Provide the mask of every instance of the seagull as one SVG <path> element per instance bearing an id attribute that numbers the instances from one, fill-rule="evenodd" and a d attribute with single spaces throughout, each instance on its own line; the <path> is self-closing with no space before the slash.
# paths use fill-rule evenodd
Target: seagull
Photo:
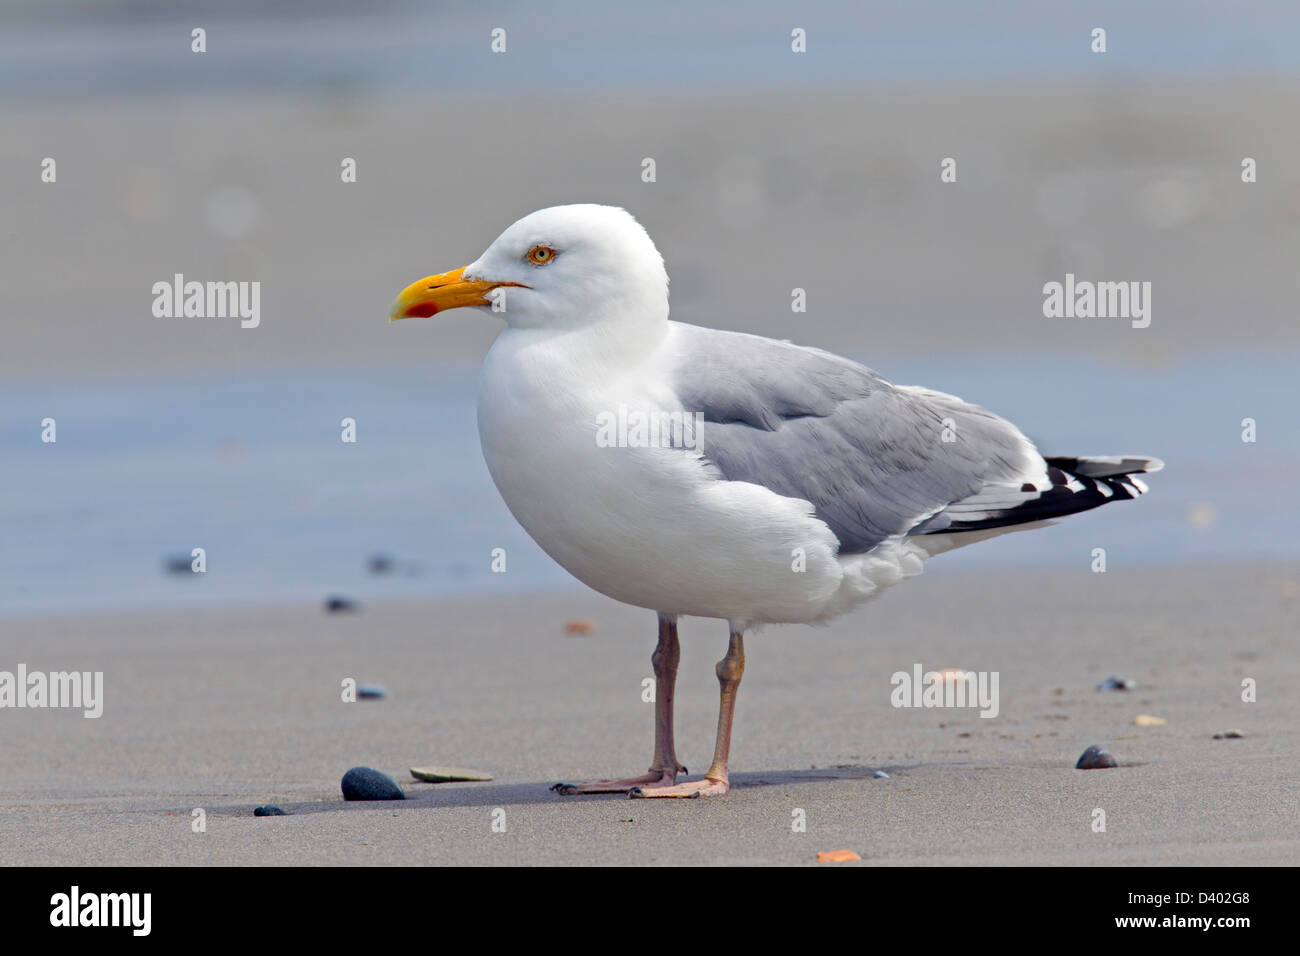
<path id="1" fill-rule="evenodd" d="M 1142 456 L 1044 457 L 1013 424 L 976 405 L 928 388 L 895 385 L 870 369 L 826 351 L 744 333 L 716 330 L 669 320 L 668 272 L 647 231 L 624 209 L 594 203 L 541 208 L 512 224 L 469 266 L 421 279 L 399 293 L 389 318 L 429 317 L 453 308 L 474 308 L 506 322 L 484 359 L 479 383 L 478 424 L 483 455 L 494 483 L 515 518 L 546 553 L 586 585 L 618 601 L 657 612 L 659 638 L 651 659 L 655 678 L 655 748 L 647 774 L 554 785 L 560 794 L 623 793 L 639 798 L 716 796 L 728 792 L 730 743 L 738 688 L 745 668 L 744 633 L 756 625 L 827 622 L 919 572 L 928 557 L 966 544 L 1139 495 L 1148 490 L 1138 475 L 1162 468 L 1160 460 Z M 678 782 L 688 772 L 676 757 L 673 729 L 674 689 L 680 654 L 676 622 L 683 615 L 727 620 L 729 647 L 717 667 L 720 707 L 713 762 L 702 779 Z"/>

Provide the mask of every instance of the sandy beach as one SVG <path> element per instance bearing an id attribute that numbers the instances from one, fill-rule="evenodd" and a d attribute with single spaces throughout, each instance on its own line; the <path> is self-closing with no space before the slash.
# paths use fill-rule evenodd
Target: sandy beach
<path id="1" fill-rule="evenodd" d="M 923 575 L 825 629 L 773 628 L 752 636 L 733 752 L 734 790 L 722 799 L 662 802 L 610 796 L 560 797 L 547 789 L 556 780 L 643 770 L 652 744 L 650 706 L 639 699 L 653 643 L 653 616 L 586 592 L 429 604 L 371 605 L 356 614 L 326 615 L 319 606 L 8 621 L 0 641 L 0 667 L 104 670 L 105 706 L 97 721 L 69 711 L 7 711 L 5 792 L 0 798 L 0 865 L 233 864 L 809 864 L 824 850 L 851 848 L 868 864 L 1288 864 L 1300 863 L 1300 804 L 1293 784 L 1300 706 L 1291 690 L 1300 678 L 1294 647 L 1296 564 L 1008 575 L 945 574 L 939 558 Z M 717 622 L 687 620 L 678 693 L 678 753 L 693 770 L 707 765 L 716 710 L 714 663 L 726 644 Z M 1001 713 L 986 720 L 972 710 L 896 709 L 890 705 L 890 674 L 914 665 L 1000 671 Z M 397 777 L 410 797 L 404 802 L 345 803 L 338 782 L 352 765 L 369 765 Z M 432 763 L 491 771 L 492 783 L 423 784 L 407 768 Z M 389 699 L 342 703 L 339 686 L 345 676 L 386 686 Z M 1078 772 L 1073 763 L 1090 743 L 1110 748 L 1120 767 Z M 1098 692 L 1094 685 L 1111 675 L 1139 682 L 1132 692 Z M 565 635 L 563 622 L 579 616 L 596 623 L 590 636 Z M 270 802 L 287 810 L 287 817 L 254 818 L 252 809 Z M 1240 702 L 1241 680 L 1258 680 L 1258 702 Z M 206 811 L 206 833 L 191 832 L 191 810 Z M 1164 726 L 1134 727 L 1138 713 L 1165 718 Z M 807 832 L 791 832 L 794 809 L 806 811 Z M 1096 807 L 1106 811 L 1106 833 L 1090 828 Z M 504 810 L 505 833 L 491 829 L 496 809 Z M 1211 739 L 1229 728 L 1243 731 L 1242 739 Z"/>

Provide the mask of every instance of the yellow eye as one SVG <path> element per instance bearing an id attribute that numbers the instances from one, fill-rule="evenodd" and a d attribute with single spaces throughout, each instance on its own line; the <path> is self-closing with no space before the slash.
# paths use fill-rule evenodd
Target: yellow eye
<path id="1" fill-rule="evenodd" d="M 532 248 L 526 257 L 533 263 L 539 265 L 544 265 L 552 261 L 555 256 L 555 250 L 546 246 L 540 245 Z"/>

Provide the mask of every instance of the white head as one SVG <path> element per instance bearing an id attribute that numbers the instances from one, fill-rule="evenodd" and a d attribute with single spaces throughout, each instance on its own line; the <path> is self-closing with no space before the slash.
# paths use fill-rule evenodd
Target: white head
<path id="1" fill-rule="evenodd" d="M 625 315 L 664 322 L 668 313 L 668 279 L 661 256 L 643 227 L 623 208 L 590 204 L 577 204 L 539 209 L 508 227 L 477 260 L 462 269 L 427 277 L 407 287 L 394 304 L 390 318 L 425 317 L 456 307 L 477 307 L 498 312 L 512 328 L 570 329 Z"/>

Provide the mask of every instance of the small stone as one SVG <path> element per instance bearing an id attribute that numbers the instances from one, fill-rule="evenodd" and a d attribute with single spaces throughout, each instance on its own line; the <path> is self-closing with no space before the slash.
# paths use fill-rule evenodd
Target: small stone
<path id="1" fill-rule="evenodd" d="M 384 554 L 375 554 L 368 559 L 367 568 L 370 573 L 376 575 L 380 575 L 392 573 L 395 568 L 395 562 L 391 555 Z"/>
<path id="2" fill-rule="evenodd" d="M 356 692 L 358 699 L 382 699 L 388 697 L 388 692 L 382 685 L 374 684 L 362 684 L 357 686 Z"/>
<path id="3" fill-rule="evenodd" d="M 890 775 L 882 770 L 878 770 L 873 773 L 874 778 L 881 779 L 890 779 Z"/>
<path id="4" fill-rule="evenodd" d="M 324 605 L 325 610 L 329 613 L 354 612 L 360 608 L 357 602 L 345 597 L 334 595 L 326 598 Z"/>
<path id="5" fill-rule="evenodd" d="M 1109 751 L 1096 745 L 1092 745 L 1085 750 L 1076 763 L 1076 769 L 1099 769 L 1112 768 L 1118 766 L 1116 759 Z"/>
<path id="6" fill-rule="evenodd" d="M 1212 739 L 1240 739 L 1245 737 L 1244 733 L 1237 729 L 1230 729 L 1223 732 L 1214 734 Z"/>
<path id="7" fill-rule="evenodd" d="M 1095 686 L 1097 691 L 1129 691 L 1137 688 L 1138 684 L 1134 681 L 1116 677 L 1109 677 Z"/>
<path id="8" fill-rule="evenodd" d="M 165 573 L 176 575 L 189 575 L 194 574 L 192 557 L 187 554 L 177 554 L 164 557 L 163 568 Z"/>
<path id="9" fill-rule="evenodd" d="M 818 852 L 817 857 L 818 862 L 843 862 L 861 860 L 861 858 L 856 852 L 846 849 L 827 851 Z"/>
<path id="10" fill-rule="evenodd" d="M 571 619 L 565 622 L 565 633 L 569 635 L 589 635 L 594 633 L 595 626 L 593 621 L 586 619 Z"/>
<path id="11" fill-rule="evenodd" d="M 396 800 L 405 799 L 405 794 L 393 778 L 369 767 L 354 767 L 344 775 L 341 786 L 344 800 Z"/>
<path id="12" fill-rule="evenodd" d="M 254 815 L 258 817 L 288 815 L 284 809 L 274 805 L 265 805 L 255 808 Z"/>
<path id="13" fill-rule="evenodd" d="M 433 783 L 460 781 L 489 781 L 493 779 L 491 775 L 485 772 L 471 769 L 440 766 L 433 766 L 420 768 L 414 767 L 410 768 L 410 772 L 415 779 Z"/>
<path id="14" fill-rule="evenodd" d="M 1166 719 L 1152 715 L 1140 714 L 1135 717 L 1133 723 L 1137 726 L 1149 727 L 1162 726 L 1167 723 Z"/>

